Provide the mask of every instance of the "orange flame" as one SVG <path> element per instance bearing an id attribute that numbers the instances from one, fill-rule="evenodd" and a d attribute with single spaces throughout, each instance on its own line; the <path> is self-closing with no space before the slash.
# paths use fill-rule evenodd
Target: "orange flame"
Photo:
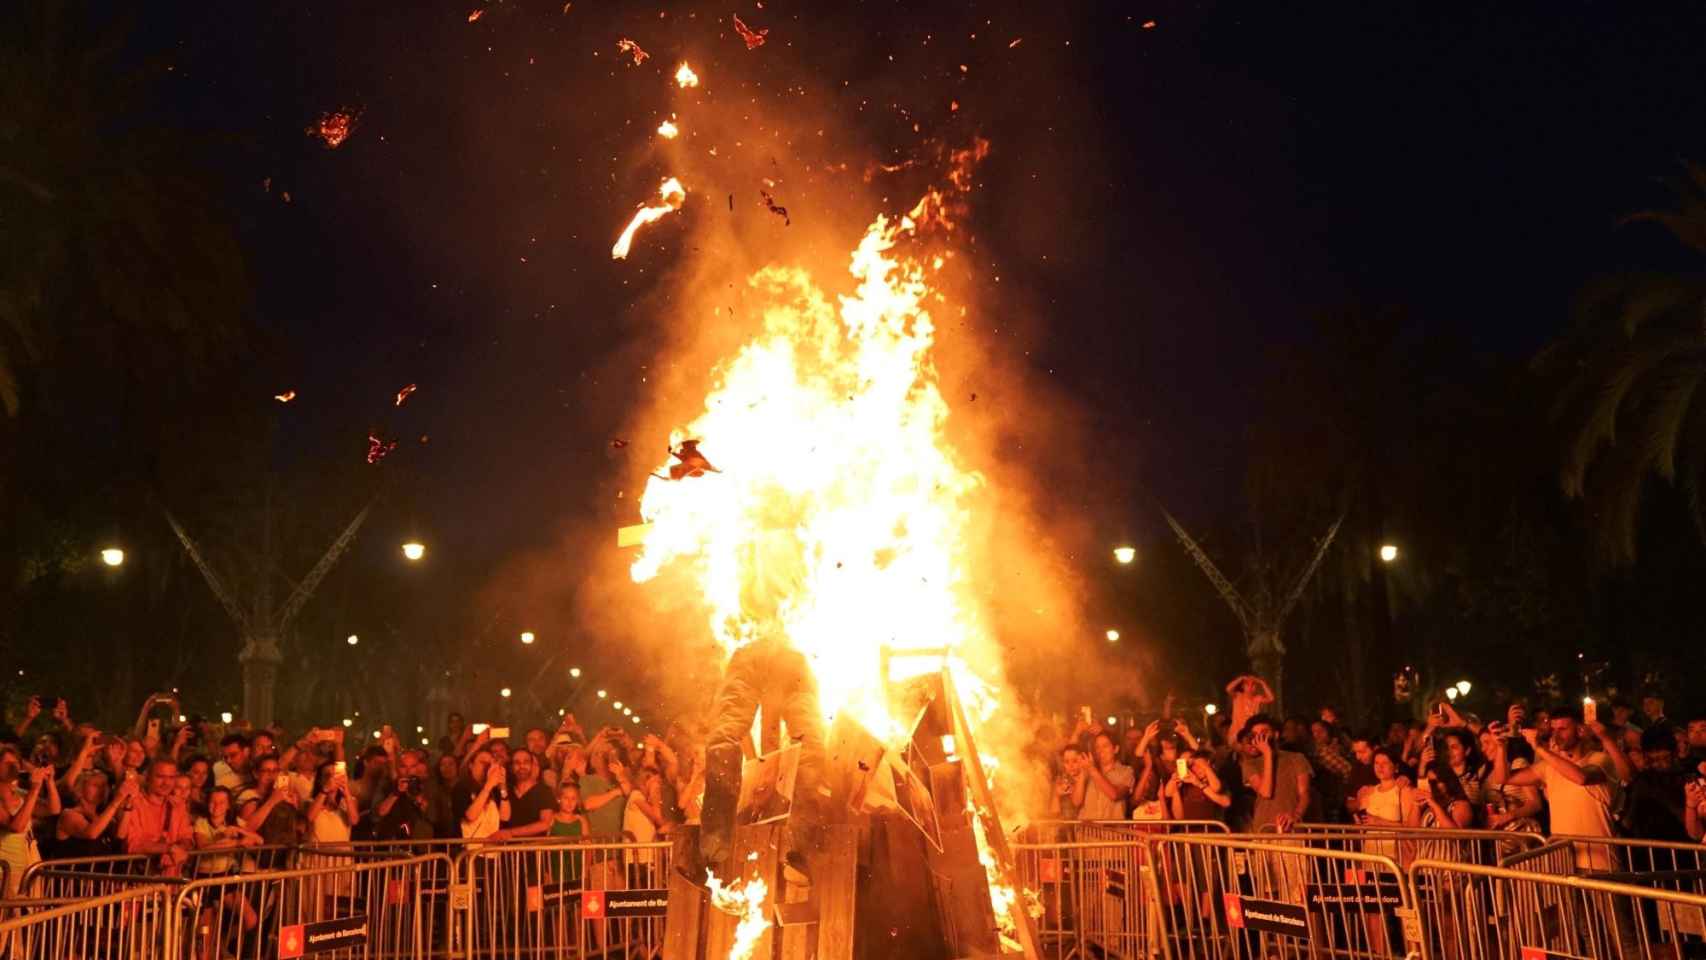
<path id="1" fill-rule="evenodd" d="M 679 134 L 679 129 L 675 123 L 671 120 L 665 120 L 659 126 L 657 130 L 658 134 L 667 139 L 675 139 Z"/>
<path id="2" fill-rule="evenodd" d="M 664 203 L 657 206 L 648 207 L 642 206 L 636 213 L 612 248 L 612 259 L 624 259 L 628 255 L 634 235 L 640 227 L 654 222 L 666 215 L 680 209 L 686 198 L 686 191 L 678 179 L 671 177 L 662 182 L 659 193 Z"/>
<path id="3" fill-rule="evenodd" d="M 699 78 L 686 62 L 682 62 L 675 74 L 675 80 L 681 88 L 697 87 L 699 83 Z"/>
<path id="4" fill-rule="evenodd" d="M 358 120 L 358 113 L 354 108 L 346 107 L 339 110 L 323 113 L 316 123 L 307 128 L 308 135 L 319 138 L 328 149 L 335 149 L 342 145 L 354 131 Z"/>
<path id="5" fill-rule="evenodd" d="M 764 916 L 763 903 L 769 890 L 762 878 L 754 878 L 744 883 L 737 881 L 726 886 L 707 870 L 707 882 L 712 904 L 716 908 L 740 917 L 727 960 L 748 960 L 752 955 L 760 938 L 771 926 L 771 922 Z"/>

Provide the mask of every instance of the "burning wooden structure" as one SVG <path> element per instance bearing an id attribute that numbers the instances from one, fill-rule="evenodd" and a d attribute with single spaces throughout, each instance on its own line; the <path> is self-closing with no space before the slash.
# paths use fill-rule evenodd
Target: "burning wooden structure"
<path id="1" fill-rule="evenodd" d="M 671 877 L 664 960 L 851 960 L 884 956 L 923 960 L 1006 955 L 1037 956 L 1035 934 L 1022 897 L 1016 896 L 1016 875 L 985 772 L 948 669 L 889 686 L 893 714 L 915 718 L 905 744 L 885 745 L 844 712 L 829 730 L 824 784 L 828 824 L 810 888 L 788 884 L 782 866 L 785 820 L 737 827 L 732 865 L 741 872 L 734 883 L 762 882 L 769 894 L 757 908 L 767 926 L 752 940 L 760 915 L 742 916 L 713 904 L 707 891 L 679 876 Z M 696 827 L 680 833 L 677 844 L 697 844 Z M 774 732 L 767 731 L 765 748 L 775 747 Z M 693 860 L 678 849 L 677 863 Z"/>

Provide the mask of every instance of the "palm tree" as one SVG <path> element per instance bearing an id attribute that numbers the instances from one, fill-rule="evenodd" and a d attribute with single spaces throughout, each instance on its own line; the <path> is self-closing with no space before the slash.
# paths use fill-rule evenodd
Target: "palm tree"
<path id="1" fill-rule="evenodd" d="M 1615 564 L 1633 562 L 1642 494 L 1649 479 L 1656 476 L 1681 487 L 1700 535 L 1706 535 L 1706 392 L 1700 389 L 1706 377 L 1706 260 L 1696 260 L 1693 272 L 1630 271 L 1589 284 L 1579 299 L 1577 329 L 1538 356 L 1536 368 L 1560 381 L 1552 414 L 1564 429 L 1566 446 L 1560 476 L 1563 493 L 1588 503 L 1593 536 L 1602 556 Z M 1663 226 L 1694 255 L 1706 255 L 1706 166 L 1688 164 L 1687 175 L 1672 182 L 1679 203 L 1675 209 L 1638 212 L 1625 221 L 1651 221 Z"/>
<path id="2" fill-rule="evenodd" d="M 32 367 L 118 369 L 145 382 L 177 381 L 234 339 L 247 299 L 245 273 L 235 236 L 190 150 L 191 140 L 168 124 L 151 98 L 155 81 L 169 75 L 159 61 L 125 68 L 119 58 L 129 34 L 127 22 L 99 22 L 70 0 L 36 0 L 14 4 L 0 18 L 0 234 L 0 407 L 14 417 L 30 393 L 23 374 Z"/>

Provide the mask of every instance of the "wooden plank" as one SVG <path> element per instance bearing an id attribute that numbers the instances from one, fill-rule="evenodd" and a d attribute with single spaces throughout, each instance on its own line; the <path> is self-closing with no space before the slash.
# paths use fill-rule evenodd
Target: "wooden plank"
<path id="1" fill-rule="evenodd" d="M 836 825 L 826 829 L 820 867 L 814 876 L 814 896 L 817 903 L 818 921 L 816 927 L 816 960 L 850 960 L 854 959 L 859 855 L 859 829 L 849 825 Z"/>
<path id="2" fill-rule="evenodd" d="M 938 901 L 943 906 L 945 933 L 956 956 L 986 956 L 999 952 L 1000 941 L 990 897 L 987 874 L 978 856 L 975 834 L 967 812 L 962 767 L 958 762 L 946 762 L 931 766 L 932 792 L 938 808 L 943 847 L 940 852 L 928 848 L 932 872 L 935 876 Z"/>
<path id="3" fill-rule="evenodd" d="M 726 882 L 745 881 L 754 877 L 763 878 L 770 892 L 768 897 L 775 898 L 780 890 L 779 859 L 776 844 L 780 826 L 776 824 L 736 827 L 730 866 L 733 877 L 720 879 Z M 709 960 L 721 960 L 729 955 L 739 918 L 715 907 L 708 907 L 703 956 Z M 752 955 L 755 960 L 772 960 L 775 940 L 768 930 L 756 946 Z"/>
<path id="4" fill-rule="evenodd" d="M 689 882 L 676 871 L 671 869 L 668 882 L 670 893 L 662 955 L 662 960 L 704 960 L 700 949 L 704 938 L 704 927 L 708 905 L 708 896 L 703 889 Z M 673 854 L 675 863 L 689 862 L 691 846 L 698 844 L 699 834 L 698 826 L 683 826 L 676 836 Z"/>

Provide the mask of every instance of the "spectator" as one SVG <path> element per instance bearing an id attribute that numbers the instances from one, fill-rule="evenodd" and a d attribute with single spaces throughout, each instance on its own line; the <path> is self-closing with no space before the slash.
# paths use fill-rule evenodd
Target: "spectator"
<path id="1" fill-rule="evenodd" d="M 1446 761 L 1435 757 L 1436 749 L 1431 744 L 1425 749 L 1421 772 L 1421 784 L 1416 794 L 1419 799 L 1420 825 L 1428 828 L 1469 829 L 1474 825 L 1474 808 L 1462 782 Z"/>
<path id="2" fill-rule="evenodd" d="M 1200 750 L 1186 749 L 1178 758 L 1185 763 L 1185 774 L 1181 776 L 1176 766 L 1164 789 L 1172 820 L 1222 822 L 1233 801 L 1214 769 L 1209 756 Z"/>
<path id="3" fill-rule="evenodd" d="M 25 764 L 17 748 L 9 744 L 0 744 L 0 861 L 6 865 L 6 896 L 14 896 L 23 873 L 30 865 L 41 860 L 34 827 L 35 814 L 38 807 L 60 814 L 60 800 L 51 767 L 31 767 Z"/>
<path id="4" fill-rule="evenodd" d="M 205 810 L 212 784 L 212 769 L 210 761 L 205 757 L 198 755 L 190 755 L 184 766 L 184 772 L 190 783 L 190 801 L 193 809 Z"/>
<path id="5" fill-rule="evenodd" d="M 1482 801 L 1486 809 L 1486 824 L 1488 829 L 1532 833 L 1544 833 L 1541 820 L 1545 808 L 1539 789 L 1531 785 L 1505 784 L 1497 787 L 1489 781 L 1494 766 L 1492 760 L 1484 758 L 1478 778 L 1482 785 Z M 1504 730 L 1490 728 L 1482 733 L 1481 744 L 1483 756 L 1492 757 L 1501 749 L 1505 750 L 1510 771 L 1526 770 L 1532 764 L 1533 752 L 1526 739 L 1504 737 Z"/>
<path id="6" fill-rule="evenodd" d="M 216 787 L 209 792 L 206 811 L 195 819 L 193 830 L 193 844 L 199 854 L 196 860 L 194 871 L 196 877 L 225 876 L 239 872 L 240 861 L 234 852 L 244 847 L 259 846 L 263 841 L 259 834 L 244 827 L 236 818 L 234 797 L 228 788 Z"/>
<path id="7" fill-rule="evenodd" d="M 1352 765 L 1345 777 L 1344 794 L 1346 811 L 1353 821 L 1359 809 L 1358 797 L 1363 788 L 1376 785 L 1379 781 L 1373 770 L 1374 753 L 1377 745 L 1373 736 L 1359 734 L 1351 738 L 1350 744 Z"/>
<path id="8" fill-rule="evenodd" d="M 267 756 L 279 756 L 275 738 L 271 731 L 263 729 L 252 734 L 250 741 L 250 760 Z"/>
<path id="9" fill-rule="evenodd" d="M 1372 750 L 1371 767 L 1376 779 L 1374 784 L 1361 788 L 1357 797 L 1357 823 L 1387 827 L 1411 826 L 1419 823 L 1419 796 L 1399 775 L 1398 757 L 1390 746 L 1383 745 Z M 1394 846 L 1389 849 L 1368 849 L 1367 852 L 1398 859 L 1398 849 Z"/>
<path id="10" fill-rule="evenodd" d="M 546 761 L 551 743 L 551 737 L 543 728 L 533 727 L 526 730 L 523 737 L 523 746 L 534 756 L 539 772 L 539 779 L 553 794 L 551 806 L 555 807 L 554 788 L 556 773 Z"/>
<path id="11" fill-rule="evenodd" d="M 172 796 L 177 777 L 176 765 L 167 759 L 157 759 L 149 765 L 145 789 L 124 816 L 120 833 L 127 853 L 141 853 L 159 857 L 158 866 L 161 873 L 170 876 L 178 875 L 187 857 L 193 837 L 187 804 L 175 801 Z"/>
<path id="12" fill-rule="evenodd" d="M 1675 732 L 1668 727 L 1652 727 L 1641 734 L 1641 747 L 1646 763 L 1629 784 L 1622 823 L 1628 834 L 1643 839 L 1679 843 L 1689 842 L 1690 838 L 1686 825 L 1686 787 L 1691 775 L 1677 763 Z"/>
<path id="13" fill-rule="evenodd" d="M 1257 832 L 1268 825 L 1284 833 L 1302 819 L 1310 803 L 1312 773 L 1308 761 L 1300 754 L 1275 748 L 1278 730 L 1275 721 L 1265 714 L 1255 714 L 1239 734 L 1242 782 L 1254 794 L 1249 821 L 1241 826 L 1247 832 Z"/>
<path id="14" fill-rule="evenodd" d="M 1079 820 L 1079 805 L 1075 800 L 1075 786 L 1083 772 L 1084 757 L 1076 744 L 1068 744 L 1060 750 L 1060 771 L 1055 780 L 1049 799 L 1049 814 L 1051 819 L 1062 820 Z"/>
<path id="15" fill-rule="evenodd" d="M 581 800 L 594 836 L 613 839 L 620 836 L 625 810 L 625 799 L 632 789 L 625 766 L 611 756 L 613 749 L 607 738 L 608 731 L 601 731 L 590 744 L 586 755 L 590 770 L 579 776 Z"/>
<path id="16" fill-rule="evenodd" d="M 1243 730 L 1250 719 L 1259 714 L 1266 705 L 1273 702 L 1275 698 L 1267 683 L 1259 677 L 1246 674 L 1233 679 L 1226 688 L 1231 700 L 1230 731 L 1236 736 Z"/>
<path id="17" fill-rule="evenodd" d="M 1706 714 L 1697 713 L 1689 717 L 1685 727 L 1686 759 L 1691 764 L 1706 762 Z"/>
<path id="18" fill-rule="evenodd" d="M 141 738 L 130 738 L 125 743 L 124 768 L 142 775 L 150 755 L 150 751 Z"/>
<path id="19" fill-rule="evenodd" d="M 1670 727 L 1671 723 L 1666 716 L 1665 709 L 1665 700 L 1662 692 L 1655 688 L 1650 688 L 1643 692 L 1641 703 L 1642 725 L 1648 729 L 1659 727 Z"/>
<path id="20" fill-rule="evenodd" d="M 1550 807 L 1553 833 L 1591 838 L 1613 836 L 1611 811 L 1615 803 L 1618 785 L 1628 779 L 1631 771 L 1621 750 L 1601 725 L 1594 723 L 1587 728 L 1600 742 L 1598 751 L 1582 735 L 1582 724 L 1574 708 L 1565 705 L 1549 712 L 1550 743 L 1545 741 L 1535 731 L 1526 731 L 1537 760 L 1526 770 L 1511 772 L 1503 749 L 1494 759 L 1493 784 L 1539 785 Z M 1608 846 L 1589 842 L 1576 844 L 1576 862 L 1581 869 L 1603 872 L 1615 870 L 1615 860 Z"/>
<path id="21" fill-rule="evenodd" d="M 1699 843 L 1706 838 L 1706 778 L 1693 778 L 1688 780 L 1685 789 L 1685 826 L 1687 834 L 1692 842 Z"/>
<path id="22" fill-rule="evenodd" d="M 57 846 L 54 855 L 60 858 L 95 857 L 115 854 L 119 848 L 119 813 L 137 793 L 137 780 L 133 778 L 123 782 L 117 791 L 110 791 L 106 774 L 92 769 L 81 776 L 76 788 L 77 805 L 63 811 L 56 827 Z"/>
<path id="23" fill-rule="evenodd" d="M 235 793 L 239 793 L 253 784 L 249 776 L 250 771 L 251 749 L 249 739 L 240 733 L 229 733 L 220 741 L 220 759 L 213 765 L 213 779 L 215 784 Z"/>
<path id="24" fill-rule="evenodd" d="M 1080 819 L 1085 821 L 1124 820 L 1126 816 L 1126 803 L 1135 785 L 1135 777 L 1130 767 L 1117 763 L 1115 742 L 1107 732 L 1098 732 L 1092 742 L 1093 762 L 1085 764 L 1074 786 L 1073 800 L 1080 810 Z"/>
<path id="25" fill-rule="evenodd" d="M 1624 729 L 1633 729 L 1638 732 L 1644 732 L 1644 728 L 1637 723 L 1635 710 L 1629 702 L 1620 696 L 1611 700 L 1610 705 L 1612 712 L 1612 726 Z"/>
<path id="26" fill-rule="evenodd" d="M 326 761 L 316 770 L 316 791 L 305 816 L 307 841 L 316 844 L 343 844 L 351 840 L 353 825 L 360 820 L 360 806 L 348 779 L 343 761 Z"/>
<path id="27" fill-rule="evenodd" d="M 278 758 L 266 757 L 254 763 L 255 784 L 238 795 L 237 802 L 243 827 L 260 835 L 267 846 L 289 846 L 298 843 L 300 828 L 300 797 L 287 775 L 282 775 Z M 263 859 L 269 861 L 262 866 L 273 866 L 283 859 L 279 854 L 271 854 Z"/>
<path id="28" fill-rule="evenodd" d="M 448 823 L 449 796 L 439 789 L 428 766 L 428 757 L 424 750 L 407 750 L 399 758 L 399 773 L 395 790 L 370 811 L 365 822 L 369 825 L 363 839 L 400 841 L 432 839 L 436 836 L 452 836 L 448 830 L 440 833 L 435 803 L 442 807 L 443 822 Z"/>
<path id="29" fill-rule="evenodd" d="M 574 783 L 562 782 L 557 789 L 557 805 L 549 823 L 548 834 L 551 838 L 565 842 L 589 835 L 591 831 L 587 818 L 580 808 L 580 796 L 578 787 Z M 556 856 L 553 871 L 554 879 L 566 890 L 574 890 L 581 885 L 583 873 L 583 855 L 578 852 L 564 852 Z"/>
<path id="30" fill-rule="evenodd" d="M 372 745 L 362 751 L 359 777 L 350 788 L 361 809 L 372 810 L 395 789 L 391 773 L 391 755 L 387 746 L 394 748 L 396 740 L 386 727 L 387 745 Z"/>
<path id="31" fill-rule="evenodd" d="M 1354 769 L 1352 758 L 1346 755 L 1343 741 L 1330 721 L 1318 719 L 1309 724 L 1310 736 L 1307 756 L 1314 768 L 1316 788 L 1321 815 L 1319 819 L 1330 822 L 1339 820 L 1346 806 L 1347 786 Z"/>
<path id="32" fill-rule="evenodd" d="M 511 758 L 510 809 L 493 838 L 497 840 L 545 836 L 558 801 L 552 790 L 540 778 L 540 767 L 537 757 L 530 749 L 523 747 L 514 751 Z"/>
<path id="33" fill-rule="evenodd" d="M 122 784 L 126 779 L 127 772 L 135 769 L 128 766 L 126 760 L 128 750 L 125 738 L 112 734 L 106 734 L 97 738 L 97 754 L 94 766 L 106 774 L 110 784 Z"/>
<path id="34" fill-rule="evenodd" d="M 490 750 L 482 746 L 475 749 L 466 774 L 453 793 L 452 810 L 458 822 L 461 836 L 470 839 L 483 839 L 497 832 L 501 822 L 509 817 L 510 806 L 506 790 L 504 769 L 496 763 Z"/>

